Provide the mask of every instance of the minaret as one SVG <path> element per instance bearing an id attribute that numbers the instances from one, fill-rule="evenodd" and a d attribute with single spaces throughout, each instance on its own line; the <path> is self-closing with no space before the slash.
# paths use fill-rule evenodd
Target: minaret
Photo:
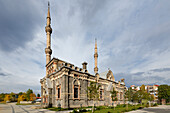
<path id="1" fill-rule="evenodd" d="M 97 39 L 95 39 L 95 49 L 94 56 L 95 62 L 94 73 L 97 74 L 98 73 L 97 60 L 98 56 L 97 49 Z"/>
<path id="2" fill-rule="evenodd" d="M 47 23 L 45 28 L 47 39 L 47 45 L 45 49 L 46 59 L 46 64 L 48 64 L 51 59 L 52 50 L 51 49 L 51 37 L 52 29 L 50 25 L 51 23 L 50 10 L 50 5 L 48 1 L 48 8 L 47 19 Z"/>

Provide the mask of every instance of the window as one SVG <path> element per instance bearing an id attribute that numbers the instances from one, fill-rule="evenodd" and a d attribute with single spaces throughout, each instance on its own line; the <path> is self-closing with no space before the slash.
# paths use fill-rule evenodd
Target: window
<path id="1" fill-rule="evenodd" d="M 74 77 L 78 77 L 78 75 L 76 74 L 74 74 Z"/>
<path id="2" fill-rule="evenodd" d="M 122 100 L 122 92 L 120 92 L 120 100 Z"/>
<path id="3" fill-rule="evenodd" d="M 60 88 L 58 88 L 58 98 L 60 98 Z"/>
<path id="4" fill-rule="evenodd" d="M 102 99 L 102 90 L 100 90 L 100 99 Z"/>
<path id="5" fill-rule="evenodd" d="M 73 92 L 72 98 L 75 99 L 80 99 L 80 83 L 76 78 L 73 82 L 73 88 L 72 92 Z"/>
<path id="6" fill-rule="evenodd" d="M 76 85 L 74 85 L 74 98 L 78 98 L 78 86 Z"/>
<path id="7" fill-rule="evenodd" d="M 102 94 L 104 94 L 104 90 L 103 89 L 99 89 L 99 96 L 100 100 L 103 100 L 104 99 L 104 95 Z"/>
<path id="8" fill-rule="evenodd" d="M 59 86 L 56 86 L 56 99 L 60 99 L 61 97 L 61 85 L 57 85 Z"/>

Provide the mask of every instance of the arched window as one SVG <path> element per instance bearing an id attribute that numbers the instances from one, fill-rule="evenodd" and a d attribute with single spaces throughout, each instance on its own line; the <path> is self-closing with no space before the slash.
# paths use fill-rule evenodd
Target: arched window
<path id="1" fill-rule="evenodd" d="M 73 83 L 73 99 L 80 99 L 80 84 L 78 80 L 74 80 Z"/>
<path id="2" fill-rule="evenodd" d="M 79 90 L 78 92 L 79 86 L 78 85 L 74 85 L 74 98 L 78 98 L 78 96 Z"/>

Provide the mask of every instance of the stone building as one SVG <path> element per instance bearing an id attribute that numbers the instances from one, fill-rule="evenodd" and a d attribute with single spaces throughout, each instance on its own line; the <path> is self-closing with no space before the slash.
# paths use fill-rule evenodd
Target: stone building
<path id="1" fill-rule="evenodd" d="M 48 3 L 47 23 L 45 29 L 47 37 L 47 45 L 45 49 L 46 59 L 46 76 L 40 80 L 41 86 L 41 94 L 42 100 L 41 105 L 44 107 L 52 106 L 55 107 L 70 108 L 83 106 L 85 107 L 94 105 L 96 102 L 89 99 L 87 95 L 87 89 L 91 81 L 96 82 L 101 85 L 100 89 L 99 90 L 99 100 L 97 105 L 112 105 L 112 101 L 110 92 L 113 88 L 113 86 L 118 93 L 117 95 L 118 101 L 115 103 L 121 104 L 125 103 L 124 102 L 124 96 L 125 86 L 124 79 L 121 79 L 121 81 L 116 82 L 114 77 L 112 71 L 110 70 L 105 74 L 106 78 L 101 78 L 99 73 L 98 72 L 97 61 L 98 57 L 97 46 L 97 40 L 95 40 L 95 50 L 94 54 L 95 64 L 94 70 L 95 74 L 94 75 L 89 73 L 87 69 L 87 64 L 86 62 L 82 63 L 82 68 L 75 66 L 75 65 L 57 58 L 51 58 L 52 51 L 51 46 L 51 36 L 52 30 L 51 26 L 50 7 Z"/>

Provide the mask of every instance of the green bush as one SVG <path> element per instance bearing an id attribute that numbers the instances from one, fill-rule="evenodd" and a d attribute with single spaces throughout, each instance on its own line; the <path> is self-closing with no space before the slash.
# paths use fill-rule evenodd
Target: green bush
<path id="1" fill-rule="evenodd" d="M 73 109 L 72 113 L 77 113 L 79 112 L 75 109 Z"/>
<path id="2" fill-rule="evenodd" d="M 141 106 L 137 109 L 143 109 L 145 107 Z"/>
<path id="3" fill-rule="evenodd" d="M 87 112 L 87 110 L 85 109 L 81 109 L 80 112 Z"/>
<path id="4" fill-rule="evenodd" d="M 152 105 L 154 106 L 158 106 L 158 104 L 156 103 L 154 104 Z"/>
<path id="5" fill-rule="evenodd" d="M 149 107 L 149 104 L 146 104 L 146 107 Z"/>
<path id="6" fill-rule="evenodd" d="M 122 107 L 126 107 L 126 104 L 123 104 Z"/>
<path id="7" fill-rule="evenodd" d="M 100 106 L 96 107 L 96 110 L 104 109 L 108 108 L 105 106 Z"/>

